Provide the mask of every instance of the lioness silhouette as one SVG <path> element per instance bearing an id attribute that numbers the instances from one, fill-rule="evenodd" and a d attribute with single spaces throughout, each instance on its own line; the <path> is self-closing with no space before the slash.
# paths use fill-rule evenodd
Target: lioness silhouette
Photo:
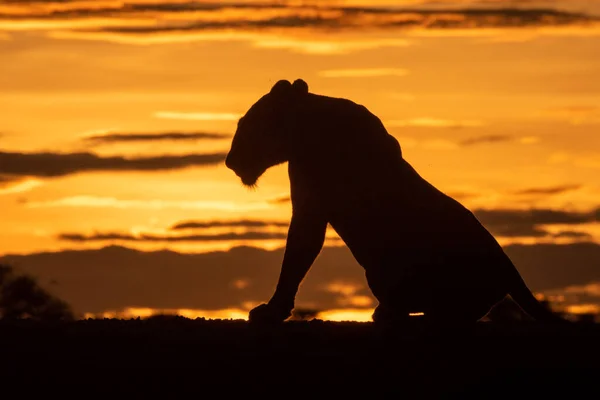
<path id="1" fill-rule="evenodd" d="M 299 79 L 292 83 L 281 79 L 240 118 L 225 165 L 235 172 L 245 186 L 254 186 L 259 178 L 268 168 L 287 161 L 291 188 L 292 215 L 282 267 L 277 287 L 270 301 L 253 309 L 248 316 L 251 322 L 275 323 L 284 321 L 291 315 L 299 285 L 323 247 L 328 222 L 333 227 L 365 271 L 368 284 L 379 303 L 372 317 L 375 322 L 404 322 L 413 313 L 424 313 L 423 318 L 430 321 L 467 323 L 479 320 L 497 303 L 509 295 L 534 319 L 554 320 L 556 316 L 537 301 L 506 254 L 496 240 L 465 207 L 430 184 L 417 173 L 403 157 L 399 143 L 388 133 L 380 120 L 365 107 L 348 100 L 309 93 L 307 82 Z"/>

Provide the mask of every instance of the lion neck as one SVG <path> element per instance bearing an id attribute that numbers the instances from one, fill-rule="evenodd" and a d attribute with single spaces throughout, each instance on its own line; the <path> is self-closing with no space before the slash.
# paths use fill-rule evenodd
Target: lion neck
<path id="1" fill-rule="evenodd" d="M 319 167 L 327 166 L 331 168 L 348 164 L 358 165 L 364 168 L 372 164 L 374 160 L 402 158 L 399 144 L 395 138 L 388 134 L 378 118 L 371 113 L 363 106 L 346 99 L 336 98 L 313 94 L 309 94 L 308 98 L 294 109 L 291 118 L 289 154 L 289 162 L 307 165 L 314 164 Z"/>

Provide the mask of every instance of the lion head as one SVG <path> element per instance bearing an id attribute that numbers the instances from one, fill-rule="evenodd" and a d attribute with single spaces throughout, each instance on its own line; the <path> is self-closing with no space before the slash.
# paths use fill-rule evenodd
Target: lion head
<path id="1" fill-rule="evenodd" d="M 240 177 L 243 184 L 250 187 L 255 185 L 259 177 L 270 167 L 289 161 L 290 149 L 290 137 L 294 122 L 290 115 L 294 108 L 302 98 L 308 94 L 308 84 L 299 78 L 293 84 L 286 80 L 277 81 L 268 94 L 261 97 L 239 120 L 230 150 L 225 161 L 227 167 L 236 173 Z"/>

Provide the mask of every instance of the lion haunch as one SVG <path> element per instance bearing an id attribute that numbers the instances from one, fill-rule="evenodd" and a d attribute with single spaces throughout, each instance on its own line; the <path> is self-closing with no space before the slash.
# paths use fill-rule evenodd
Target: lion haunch
<path id="1" fill-rule="evenodd" d="M 494 238 L 464 206 L 435 188 L 419 175 L 403 157 L 399 143 L 388 133 L 380 120 L 363 106 L 348 100 L 309 93 L 308 86 L 302 79 L 292 82 L 281 80 L 249 109 L 239 122 L 226 163 L 241 179 L 245 185 L 252 186 L 269 167 L 288 161 L 293 210 L 281 272 L 275 293 L 269 302 L 251 310 L 250 321 L 277 322 L 289 317 L 299 285 L 323 246 L 327 224 L 331 225 L 347 245 L 360 265 L 365 269 L 367 281 L 379 304 L 373 316 L 375 321 L 403 320 L 411 313 L 423 313 L 428 320 L 474 322 L 481 318 L 497 303 L 509 295 L 532 317 L 538 319 L 554 319 L 553 315 L 536 300 L 503 250 Z"/>

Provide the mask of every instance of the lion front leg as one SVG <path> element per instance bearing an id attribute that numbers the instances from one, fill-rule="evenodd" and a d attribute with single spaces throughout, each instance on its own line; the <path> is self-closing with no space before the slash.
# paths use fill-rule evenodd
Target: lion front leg
<path id="1" fill-rule="evenodd" d="M 327 221 L 318 215 L 314 208 L 300 208 L 294 210 L 288 233 L 286 248 L 281 271 L 276 289 L 268 303 L 262 304 L 250 311 L 248 320 L 253 323 L 281 323 L 290 316 L 295 304 L 295 298 L 300 284 L 324 245 Z"/>

